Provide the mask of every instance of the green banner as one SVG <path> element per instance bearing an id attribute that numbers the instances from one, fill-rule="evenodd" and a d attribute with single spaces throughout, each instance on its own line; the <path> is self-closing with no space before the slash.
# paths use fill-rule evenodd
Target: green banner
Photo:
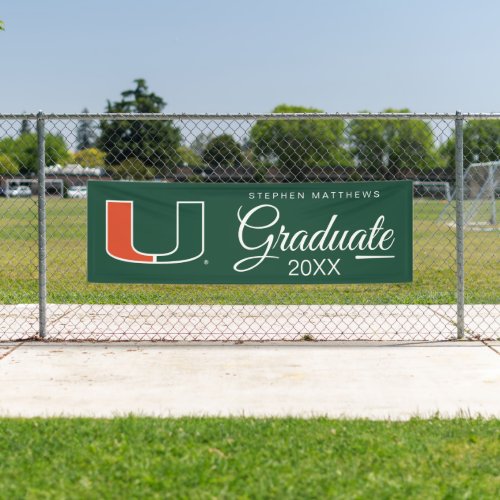
<path id="1" fill-rule="evenodd" d="M 396 283 L 412 281 L 412 181 L 361 182 L 317 184 L 178 184 L 147 182 L 117 182 L 91 181 L 88 185 L 88 281 L 105 283 L 254 284 Z"/>

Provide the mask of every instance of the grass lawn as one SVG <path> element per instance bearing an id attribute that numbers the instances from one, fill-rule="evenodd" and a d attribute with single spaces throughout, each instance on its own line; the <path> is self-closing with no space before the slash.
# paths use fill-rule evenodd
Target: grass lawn
<path id="1" fill-rule="evenodd" d="M 162 304 L 399 304 L 447 304 L 455 302 L 455 229 L 437 220 L 444 206 L 443 201 L 416 200 L 414 210 L 414 282 L 407 284 L 375 285 L 242 285 L 121 285 L 89 284 L 86 280 L 86 200 L 49 198 L 47 202 L 48 272 L 48 300 L 53 303 Z M 37 212 L 36 199 L 0 199 L 0 304 L 37 303 Z M 498 256 L 499 232 L 471 232 L 466 233 L 466 299 L 468 303 L 496 303 L 500 262 Z"/>
<path id="2" fill-rule="evenodd" d="M 366 420 L 202 418 L 160 419 L 128 417 L 107 420 L 89 419 L 0 419 L 0 498 L 346 498 L 470 498 L 495 499 L 500 497 L 500 421 L 458 418 L 451 420 L 411 420 L 407 422 L 387 422 Z"/>

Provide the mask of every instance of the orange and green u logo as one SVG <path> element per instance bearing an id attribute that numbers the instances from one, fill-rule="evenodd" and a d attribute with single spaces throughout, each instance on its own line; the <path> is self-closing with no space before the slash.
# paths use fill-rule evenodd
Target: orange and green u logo
<path id="1" fill-rule="evenodd" d="M 193 261 L 202 256 L 205 250 L 205 224 L 204 201 L 180 201 L 176 203 L 176 244 L 173 250 L 161 253 L 144 253 L 136 248 L 134 238 L 134 201 L 106 200 L 106 253 L 114 259 L 126 262 L 150 264 L 178 264 Z"/>

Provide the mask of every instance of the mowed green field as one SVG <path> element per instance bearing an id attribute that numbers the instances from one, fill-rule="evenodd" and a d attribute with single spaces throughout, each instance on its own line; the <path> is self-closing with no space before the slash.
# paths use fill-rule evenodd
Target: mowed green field
<path id="1" fill-rule="evenodd" d="M 447 304 L 455 302 L 455 229 L 437 219 L 445 205 L 443 201 L 415 200 L 414 209 L 414 282 L 406 284 L 374 285 L 169 285 L 121 285 L 89 284 L 86 280 L 86 200 L 47 198 L 48 298 L 50 303 L 129 304 L 390 304 Z M 0 304 L 37 303 L 37 210 L 36 199 L 2 199 L 0 201 Z M 466 303 L 498 303 L 498 276 L 500 272 L 499 247 L 500 231 L 466 231 Z"/>
<path id="2" fill-rule="evenodd" d="M 110 419 L 0 419 L 0 498 L 31 498 L 35 499 L 68 498 L 96 499 L 105 498 L 396 498 L 496 499 L 500 497 L 499 457 L 500 453 L 500 421 L 460 418 L 449 420 L 432 419 L 403 422 L 371 421 L 366 420 L 213 418 L 158 419 L 129 417 Z"/>

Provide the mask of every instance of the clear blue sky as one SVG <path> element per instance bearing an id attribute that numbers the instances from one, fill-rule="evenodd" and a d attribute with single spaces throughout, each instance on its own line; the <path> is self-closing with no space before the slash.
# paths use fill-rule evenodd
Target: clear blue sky
<path id="1" fill-rule="evenodd" d="M 167 112 L 265 112 L 282 102 L 318 107 L 329 112 L 368 110 L 407 106 L 413 111 L 500 111 L 500 2 L 496 0 L 262 0 L 85 0 L 81 2 L 62 0 L 4 0 L 0 5 L 0 19 L 4 19 L 6 31 L 0 33 L 0 112 L 44 111 L 49 112 L 79 112 L 85 105 L 93 112 L 103 111 L 108 98 L 113 100 L 138 77 L 146 78 L 150 88 L 168 101 Z"/>

